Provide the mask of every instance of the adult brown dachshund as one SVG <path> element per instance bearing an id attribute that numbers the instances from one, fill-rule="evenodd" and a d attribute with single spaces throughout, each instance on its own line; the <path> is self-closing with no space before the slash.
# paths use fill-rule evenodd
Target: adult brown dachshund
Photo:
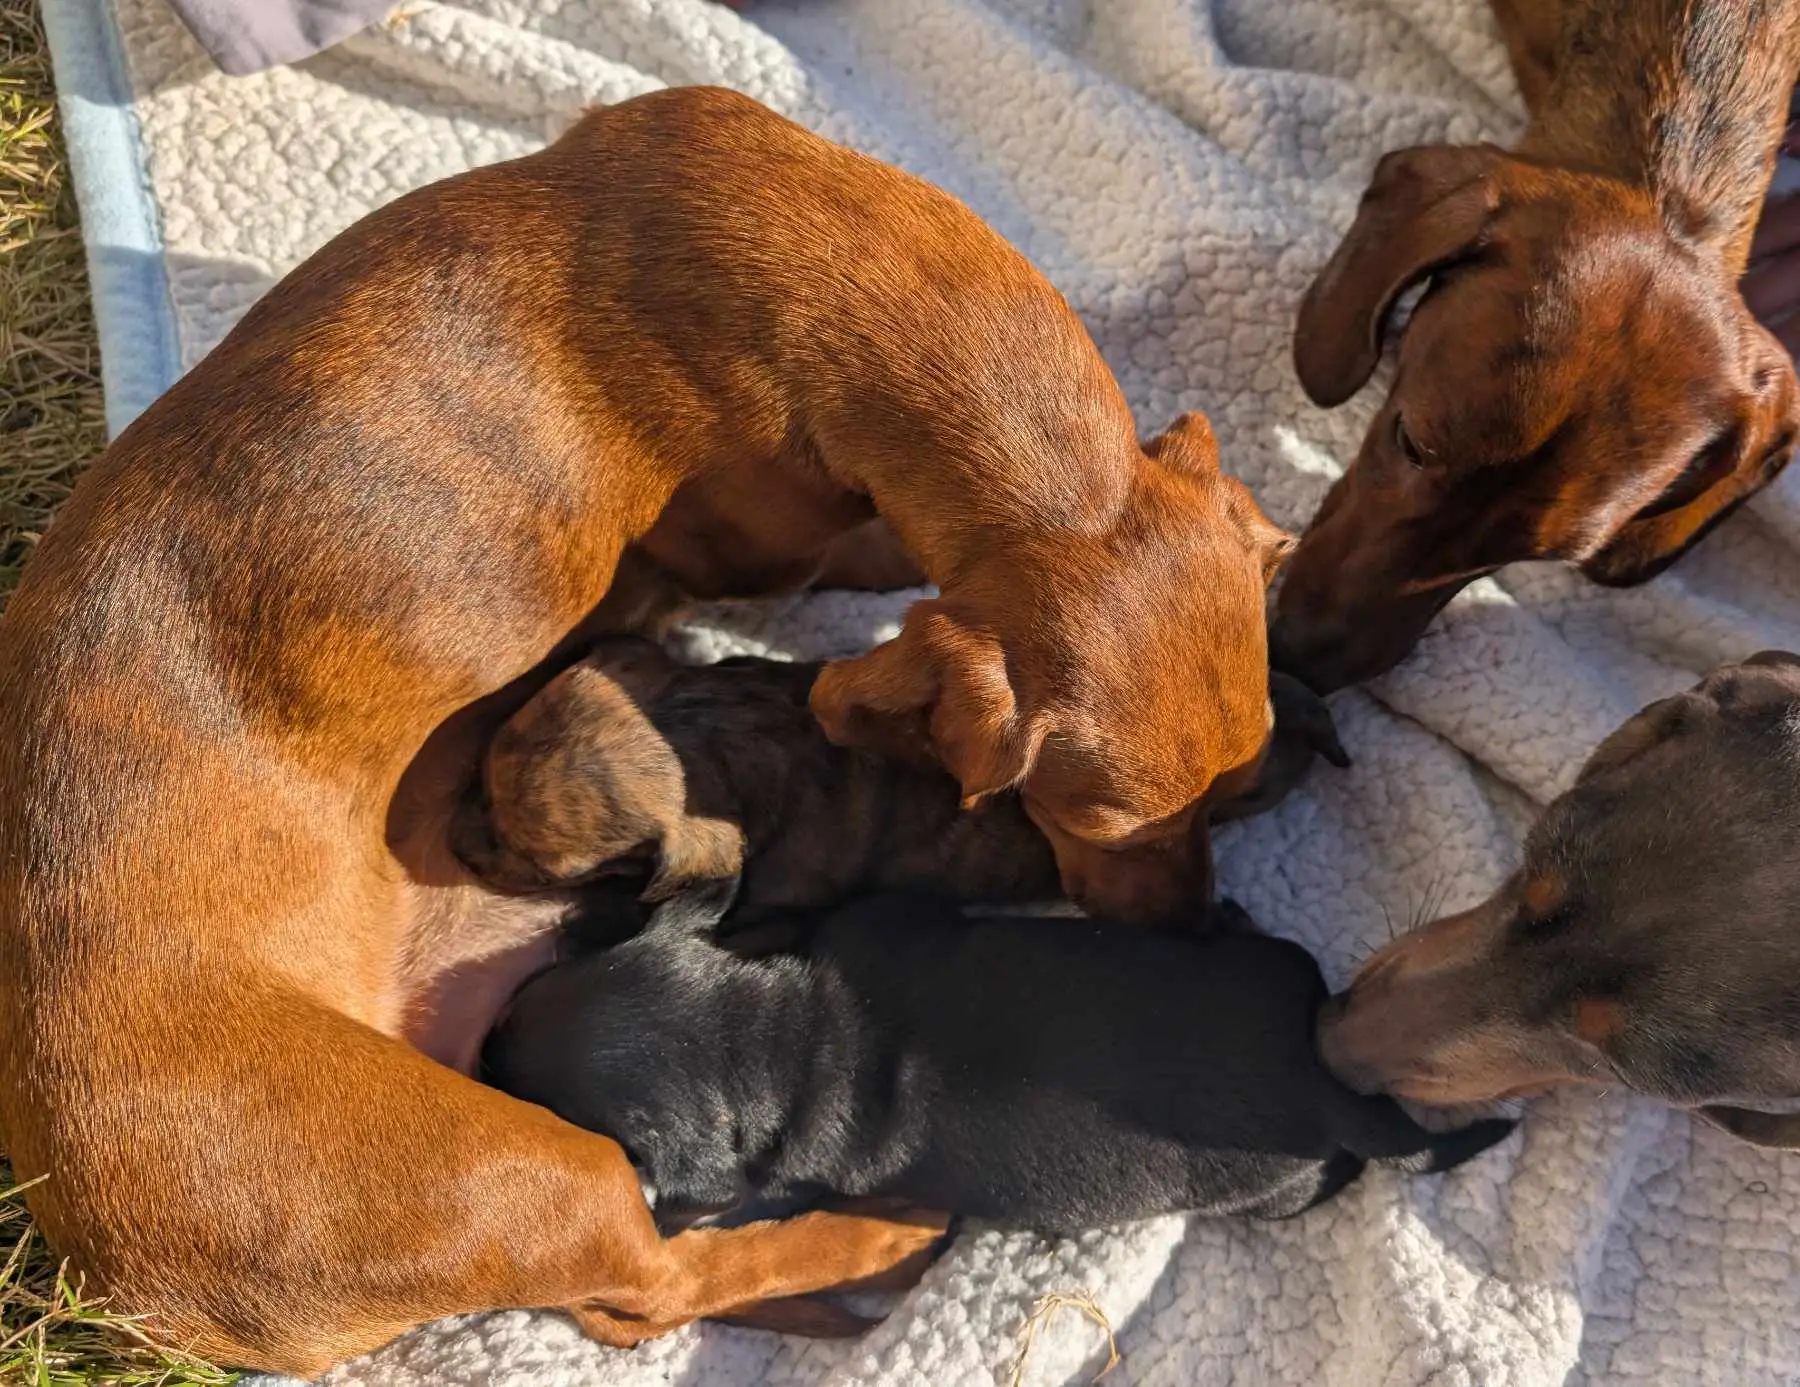
<path id="1" fill-rule="evenodd" d="M 1599 745 L 1570 791 L 1552 803 L 1528 837 L 1519 870 L 1488 901 L 1408 934 L 1375 955 L 1321 1015 L 1321 1053 L 1337 1075 L 1358 1089 L 1441 1103 L 1479 1101 L 1576 1081 L 1625 1086 L 1682 1107 L 1756 1144 L 1800 1148 L 1800 1014 L 1795 981 L 1795 919 L 1800 910 L 1800 866 L 1791 849 L 1800 828 L 1800 656 L 1771 651 L 1715 671 L 1688 692 L 1652 704 Z"/>
<path id="2" fill-rule="evenodd" d="M 1748 310 L 1738 290 L 1800 66 L 1800 0 L 1494 0 L 1532 120 L 1517 148 L 1428 146 L 1388 154 L 1380 163 L 1347 237 L 1308 291 L 1299 311 L 1294 356 L 1303 387 L 1319 405 L 1339 405 L 1370 380 L 1395 306 L 1408 289 L 1428 285 L 1401 337 L 1395 380 L 1353 464 L 1328 494 L 1287 570 L 1271 642 L 1276 663 L 1323 692 L 1382 672 L 1403 656 L 1448 599 L 1474 578 L 1518 560 L 1565 559 L 1603 585 L 1640 584 L 1663 570 L 1787 464 L 1800 426 L 1800 396 L 1789 355 Z"/>
<path id="3" fill-rule="evenodd" d="M 627 1345 L 692 1319 L 910 1266 L 941 1228 L 931 1220 L 820 1212 L 788 1223 L 660 1238 L 619 1147 L 481 1086 L 430 1057 L 465 1058 L 557 917 L 547 905 L 482 890 L 448 852 L 446 825 L 490 730 L 580 650 L 579 633 L 645 621 L 667 591 L 723 596 L 805 583 L 833 538 L 881 513 L 941 589 L 887 646 L 824 671 L 813 702 L 834 737 L 936 757 L 973 801 L 1013 785 L 1053 844 L 1067 889 L 1113 914 L 1144 916 L 1208 889 L 1205 806 L 1252 780 L 1270 728 L 1263 593 L 1288 543 L 1219 465 L 1206 421 L 1190 415 L 1145 450 L 1099 353 L 1061 297 L 972 213 L 921 182 L 821 140 L 738 95 L 686 88 L 594 112 L 545 152 L 426 187 L 361 221 L 276 286 L 212 354 L 121 436 L 80 485 L 30 563 L 0 631 L 0 1135 L 20 1177 L 50 1176 L 30 1201 L 53 1247 L 159 1336 L 230 1362 L 311 1374 L 433 1317 L 497 1307 L 564 1306 L 604 1342 Z"/>

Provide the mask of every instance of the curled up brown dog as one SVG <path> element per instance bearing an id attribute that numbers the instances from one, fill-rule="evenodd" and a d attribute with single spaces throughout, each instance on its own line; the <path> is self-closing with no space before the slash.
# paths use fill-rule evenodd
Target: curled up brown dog
<path id="1" fill-rule="evenodd" d="M 1191 415 L 1146 450 L 1111 375 L 1068 305 L 1002 240 L 954 200 L 721 90 L 677 88 L 591 114 L 545 152 L 426 187 L 359 222 L 271 290 L 212 354 L 120 436 L 82 481 L 27 566 L 0 636 L 0 1136 L 50 1243 L 149 1332 L 228 1362 L 312 1374 L 431 1318 L 499 1307 L 564 1306 L 606 1343 L 628 1345 L 692 1319 L 913 1267 L 942 1227 L 932 1220 L 825 1211 L 784 1223 L 660 1238 L 621 1149 L 459 1074 L 509 988 L 543 951 L 560 906 L 484 889 L 449 852 L 448 826 L 491 731 L 603 630 L 639 625 L 674 596 L 760 593 L 813 579 L 835 538 L 881 514 L 939 589 L 891 644 L 821 675 L 814 705 L 840 741 L 907 750 L 945 766 L 971 802 L 1013 786 L 1051 841 L 1064 887 L 1118 915 L 1144 917 L 1209 888 L 1206 808 L 1255 779 L 1269 729 L 1263 590 L 1288 543 L 1219 465 L 1206 421 Z"/>
<path id="2" fill-rule="evenodd" d="M 1496 0 L 1532 120 L 1517 148 L 1430 146 L 1392 152 L 1380 161 L 1351 228 L 1300 304 L 1294 356 L 1301 383 L 1319 405 L 1340 405 L 1368 383 L 1403 295 L 1424 288 L 1399 340 L 1397 373 L 1354 462 L 1327 495 L 1296 552 L 1281 593 L 1272 643 L 1277 664 L 1323 692 L 1375 675 L 1399 661 L 1446 602 L 1472 579 L 1519 560 L 1563 559 L 1600 584 L 1635 585 L 1660 573 L 1787 465 L 1800 429 L 1800 393 L 1788 353 L 1748 310 L 1738 288 L 1781 138 L 1800 57 L 1800 0 Z"/>

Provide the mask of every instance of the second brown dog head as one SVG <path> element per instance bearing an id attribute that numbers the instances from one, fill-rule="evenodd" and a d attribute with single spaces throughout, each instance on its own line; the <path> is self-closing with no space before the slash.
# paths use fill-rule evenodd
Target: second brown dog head
<path id="1" fill-rule="evenodd" d="M 1205 805 L 1250 787 L 1271 731 L 1263 594 L 1293 542 L 1263 516 L 1245 487 L 1219 470 L 1216 443 L 1204 418 L 1192 413 L 1155 441 L 1112 522 L 1092 533 L 995 533 L 982 561 L 944 585 L 942 596 L 913 606 L 898 637 L 867 655 L 827 666 L 814 688 L 813 708 L 833 741 L 941 763 L 961 783 L 966 804 L 1015 788 L 1055 849 L 1064 888 L 1081 906 L 1112 918 L 1147 922 L 1173 915 L 1210 894 L 1211 867 Z"/>
<path id="2" fill-rule="evenodd" d="M 1536 164 L 1485 146 L 1412 148 L 1383 158 L 1347 237 L 1304 297 L 1294 353 L 1301 382 L 1317 404 L 1337 405 L 1361 389 L 1377 366 L 1386 325 L 1406 291 L 1426 286 L 1401 339 L 1396 379 L 1355 460 L 1313 519 L 1287 572 L 1273 638 L 1276 663 L 1323 692 L 1374 675 L 1403 657 L 1438 610 L 1471 579 L 1514 561 L 1572 560 L 1595 582 L 1629 586 L 1658 574 L 1786 465 L 1800 424 L 1800 395 L 1789 358 L 1742 304 L 1722 232 L 1613 178 Z"/>

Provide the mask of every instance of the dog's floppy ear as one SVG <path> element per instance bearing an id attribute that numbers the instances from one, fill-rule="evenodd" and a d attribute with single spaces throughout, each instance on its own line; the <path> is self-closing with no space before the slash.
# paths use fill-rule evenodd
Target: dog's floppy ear
<path id="1" fill-rule="evenodd" d="M 1326 408 L 1344 402 L 1366 383 L 1379 359 L 1384 331 L 1398 298 L 1411 286 L 1479 249 L 1500 205 L 1500 189 L 1494 174 L 1508 156 L 1495 146 L 1427 146 L 1393 152 L 1380 159 L 1348 234 L 1306 293 L 1299 310 L 1294 347 L 1296 371 L 1310 399 Z"/>
<path id="2" fill-rule="evenodd" d="M 992 633 L 963 624 L 937 599 L 914 604 L 898 636 L 866 655 L 828 665 L 820 674 L 810 697 L 813 710 L 829 739 L 840 745 L 873 749 L 898 758 L 939 763 L 961 783 L 966 808 L 984 797 L 1015 786 L 1030 773 L 1050 724 L 1047 715 L 1020 709 L 1002 647 Z"/>
<path id="3" fill-rule="evenodd" d="M 1702 1119 L 1744 1141 L 1757 1146 L 1782 1149 L 1800 1150 L 1800 1114 L 1777 1114 L 1720 1105 L 1713 1105 L 1694 1110 Z"/>
<path id="4" fill-rule="evenodd" d="M 745 854 L 743 834 L 737 825 L 723 819 L 687 814 L 669 826 L 657 846 L 655 871 L 640 898 L 647 903 L 666 902 L 692 890 L 697 883 L 736 882 L 743 869 Z"/>

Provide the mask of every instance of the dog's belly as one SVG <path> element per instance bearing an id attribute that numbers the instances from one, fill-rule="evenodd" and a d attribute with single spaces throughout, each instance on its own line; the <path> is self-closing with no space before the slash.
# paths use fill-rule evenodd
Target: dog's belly
<path id="1" fill-rule="evenodd" d="M 483 1042 L 521 983 L 554 960 L 561 927 L 571 908 L 565 897 L 502 897 L 471 885 L 421 890 L 410 934 L 414 944 L 406 969 L 401 1037 L 434 1060 L 467 1075 L 474 1075 Z"/>
<path id="2" fill-rule="evenodd" d="M 871 500 L 793 466 L 770 465 L 715 475 L 687 483 L 676 492 L 649 533 L 636 546 L 693 597 L 709 600 L 755 596 L 805 587 L 818 576 L 834 540 L 876 516 Z"/>

